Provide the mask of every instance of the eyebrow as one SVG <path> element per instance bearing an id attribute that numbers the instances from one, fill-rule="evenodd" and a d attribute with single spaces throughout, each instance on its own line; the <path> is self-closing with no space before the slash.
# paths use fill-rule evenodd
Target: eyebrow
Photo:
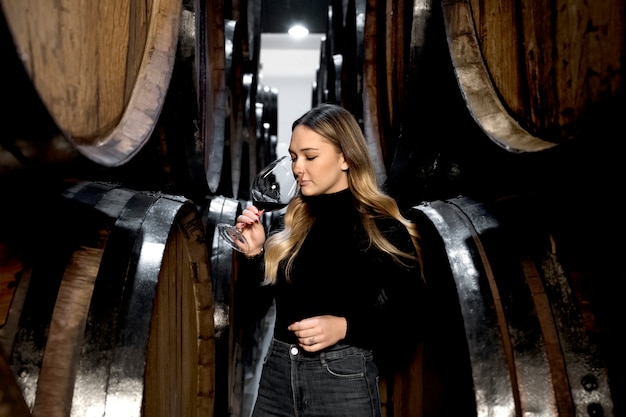
<path id="1" fill-rule="evenodd" d="M 300 149 L 300 152 L 314 151 L 318 151 L 319 150 L 318 148 L 310 147 L 308 148 L 304 148 Z M 296 153 L 293 149 L 289 148 L 288 151 L 288 152 L 292 153 Z"/>

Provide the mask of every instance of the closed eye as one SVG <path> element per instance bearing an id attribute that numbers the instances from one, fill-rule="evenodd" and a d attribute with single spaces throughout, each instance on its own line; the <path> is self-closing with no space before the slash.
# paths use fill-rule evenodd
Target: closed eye
<path id="1" fill-rule="evenodd" d="M 311 161 L 317 158 L 318 156 L 319 155 L 316 155 L 312 156 L 305 156 L 305 158 L 307 161 Z M 291 160 L 292 163 L 297 161 L 298 157 L 297 156 L 293 156 L 292 155 Z"/>

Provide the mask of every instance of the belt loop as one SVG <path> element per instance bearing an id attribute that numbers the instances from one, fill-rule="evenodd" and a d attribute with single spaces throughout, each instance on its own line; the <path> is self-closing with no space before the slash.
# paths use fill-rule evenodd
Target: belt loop
<path id="1" fill-rule="evenodd" d="M 325 351 L 321 351 L 319 355 L 321 365 L 325 366 L 327 365 L 326 358 L 326 353 Z"/>

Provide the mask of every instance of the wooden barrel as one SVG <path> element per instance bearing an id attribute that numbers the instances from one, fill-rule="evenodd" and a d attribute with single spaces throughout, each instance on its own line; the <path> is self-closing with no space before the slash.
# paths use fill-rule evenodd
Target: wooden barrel
<path id="1" fill-rule="evenodd" d="M 430 325 L 426 335 L 421 358 L 391 389 L 395 396 L 392 400 L 394 416 L 520 416 L 529 414 L 551 416 L 598 415 L 609 416 L 618 415 L 618 403 L 623 382 L 623 354 L 615 347 L 619 326 L 612 293 L 616 288 L 610 277 L 601 277 L 603 272 L 617 267 L 614 260 L 611 267 L 596 262 L 603 256 L 593 249 L 604 233 L 571 231 L 580 213 L 569 212 L 553 201 L 538 195 L 483 203 L 465 197 L 424 203 L 411 209 L 410 218 L 420 226 L 424 240 L 426 277 L 429 288 Z M 418 398 L 409 409 L 402 398 Z"/>
<path id="2" fill-rule="evenodd" d="M 624 56 L 626 49 L 626 6 L 622 0 L 609 0 L 601 2 L 587 2 L 582 0 L 539 3 L 524 5 L 487 0 L 464 0 L 443 2 L 444 18 L 450 52 L 461 89 L 468 107 L 476 121 L 493 141 L 511 151 L 540 151 L 576 138 L 602 121 L 603 111 L 620 103 L 623 110 L 624 80 Z"/>
<path id="3" fill-rule="evenodd" d="M 171 75 L 178 36 L 181 2 L 170 0 L 156 0 L 145 2 L 117 2 L 85 5 L 82 1 L 69 0 L 53 4 L 43 1 L 25 3 L 12 0 L 4 0 L 0 3 L 19 56 L 33 84 L 50 115 L 66 139 L 90 160 L 105 166 L 117 166 L 129 160 L 147 141 L 159 116 Z"/>
<path id="4" fill-rule="evenodd" d="M 214 344 L 213 307 L 208 255 L 201 218 L 194 204 L 184 198 L 156 193 L 138 192 L 108 183 L 82 182 L 66 188 L 59 203 L 49 202 L 49 213 L 55 215 L 42 224 L 42 238 L 37 240 L 22 274 L 8 316 L 7 324 L 0 329 L 0 345 L 33 416 L 127 415 L 132 416 L 212 416 L 214 397 Z"/>

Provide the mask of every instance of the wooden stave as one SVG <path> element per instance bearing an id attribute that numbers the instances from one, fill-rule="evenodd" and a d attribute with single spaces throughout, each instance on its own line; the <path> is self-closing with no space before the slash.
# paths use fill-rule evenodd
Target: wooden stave
<path id="1" fill-rule="evenodd" d="M 109 301 L 100 302 L 102 309 L 98 310 L 98 306 L 91 306 L 88 318 L 86 311 L 83 318 L 85 331 L 84 346 L 80 346 L 80 329 L 65 329 L 65 334 L 69 337 L 63 337 L 67 346 L 67 341 L 74 340 L 75 344 L 69 351 L 84 350 L 78 359 L 74 353 L 74 361 L 68 361 L 67 356 L 54 371 L 52 359 L 45 360 L 46 353 L 50 356 L 56 351 L 58 356 L 59 349 L 54 349 L 55 342 L 45 340 L 45 336 L 41 336 L 48 352 L 44 351 L 44 345 L 40 345 L 35 356 L 31 354 L 26 362 L 20 360 L 13 351 L 11 364 L 27 400 L 33 408 L 33 415 L 47 415 L 54 410 L 65 410 L 65 415 L 70 415 L 69 407 L 72 407 L 71 415 L 85 415 L 85 407 L 105 408 L 104 398 L 92 398 L 99 392 L 108 399 L 109 407 L 115 407 L 115 393 L 109 392 L 89 389 L 94 387 L 94 379 L 101 377 L 102 373 L 94 372 L 94 369 L 116 368 L 119 375 L 135 379 L 134 389 L 127 384 L 124 391 L 129 395 L 135 397 L 135 407 L 128 401 L 126 410 L 134 415 L 180 415 L 181 410 L 168 414 L 168 410 L 158 410 L 159 407 L 177 402 L 165 397 L 176 394 L 169 391 L 155 395 L 155 384 L 169 381 L 173 376 L 162 371 L 162 363 L 155 362 L 154 354 L 148 345 L 155 349 L 155 336 L 151 333 L 147 337 L 146 321 L 153 321 L 150 327 L 157 326 L 158 318 L 146 320 L 146 316 L 152 313 L 150 301 L 135 303 L 135 317 L 140 317 L 144 322 L 143 329 L 136 327 L 135 342 L 144 337 L 135 348 L 127 336 L 127 342 L 119 343 L 107 353 L 103 350 L 98 350 L 108 343 L 109 347 L 116 342 L 97 340 L 101 331 L 106 330 L 107 325 L 97 319 L 111 318 L 111 311 L 104 311 L 113 305 L 122 306 L 132 313 L 132 304 L 123 304 L 118 295 Z M 102 222 L 105 231 L 116 222 L 109 215 L 126 211 L 128 216 L 142 212 L 146 214 L 143 224 L 135 231 L 150 240 L 150 229 L 154 232 L 162 232 L 164 227 L 175 224 L 170 233 L 159 233 L 154 244 L 164 246 L 164 257 L 167 262 L 179 256 L 177 264 L 188 266 L 193 279 L 188 280 L 193 287 L 195 303 L 188 303 L 196 316 L 197 329 L 186 329 L 187 334 L 197 333 L 197 337 L 192 338 L 191 343 L 198 346 L 188 346 L 187 353 L 194 352 L 199 356 L 190 362 L 192 382 L 188 383 L 186 392 L 190 392 L 194 399 L 180 395 L 187 403 L 178 405 L 182 409 L 187 406 L 198 415 L 208 415 L 212 413 L 214 360 L 213 349 L 214 348 L 211 286 L 209 281 L 208 258 L 203 236 L 204 230 L 197 225 L 201 222 L 195 207 L 182 197 L 136 192 L 110 184 L 100 183 L 82 183 L 67 189 L 65 196 L 70 205 L 64 209 L 75 215 L 72 220 L 77 221 L 81 219 L 79 213 L 88 216 L 90 222 Z M 131 267 L 128 273 L 130 280 L 142 281 L 144 287 L 156 287 L 156 281 L 167 281 L 167 276 L 148 267 L 149 261 L 138 260 L 135 264 L 135 272 Z M 56 381 L 57 392 L 50 392 L 55 373 L 64 367 L 69 364 L 68 368 L 75 368 L 76 391 L 72 393 L 72 381 L 63 381 L 60 377 Z M 37 313 L 30 327 L 41 329 L 33 332 L 43 335 L 45 323 L 54 323 L 55 313 Z M 98 304 L 97 300 L 98 294 L 114 293 L 103 277 L 99 276 L 99 285 L 94 286 L 94 301 Z M 144 399 L 152 403 L 142 410 L 142 396 L 140 382 L 143 375 L 141 368 L 142 357 L 145 361 L 146 367 L 146 391 Z M 137 243 L 127 242 L 127 248 L 136 247 L 130 251 L 137 254 L 137 246 L 142 246 L 143 237 Z M 138 361 L 132 366 L 120 367 L 120 361 L 132 360 L 129 356 Z M 112 249 L 105 251 L 113 258 L 112 251 L 123 256 L 124 248 Z M 53 379 L 48 379 L 47 392 L 43 391 L 46 371 Z M 114 358 L 123 349 L 133 354 Z M 164 243 L 164 239 L 171 243 L 171 238 L 178 241 L 170 247 Z M 57 291 L 46 291 L 53 300 L 56 296 Z M 164 261 L 161 265 L 163 271 L 171 272 Z M 44 365 L 37 365 L 37 356 L 44 359 Z M 30 374 L 39 374 L 32 376 L 29 384 L 23 381 Z M 125 235 L 132 240 L 133 232 L 129 229 Z M 127 216 L 126 226 L 132 226 L 133 221 Z M 61 390 L 60 382 L 65 382 L 66 388 Z M 96 266 L 97 275 L 103 275 L 101 270 Z M 123 271 L 125 263 L 122 259 L 120 267 Z M 135 255 L 124 256 L 128 261 Z M 144 203 L 142 209 L 141 203 L 137 204 L 137 198 Z M 153 260 L 158 260 L 158 249 Z M 83 251 L 77 250 L 73 254 L 79 254 Z M 124 280 L 127 273 L 117 281 Z M 159 308 L 160 303 L 156 303 L 155 310 Z M 188 286 L 187 296 L 192 291 Z M 186 264 L 186 259 L 194 264 Z M 18 347 L 20 341 L 18 337 L 16 342 Z M 179 358 L 175 358 L 170 362 L 176 362 Z M 106 237 L 107 242 L 102 244 L 111 244 Z M 175 271 L 171 276 L 178 276 Z M 61 292 L 63 283 L 59 283 L 60 287 Z M 141 348 L 142 343 L 144 352 L 140 352 Z M 42 306 L 37 306 L 37 312 Z M 79 210 L 74 213 L 73 208 Z M 127 301 L 133 300 L 131 296 Z M 89 249 L 87 243 L 85 249 Z"/>
<path id="2" fill-rule="evenodd" d="M 198 112 L 201 140 L 205 150 L 205 166 L 206 180 L 210 191 L 215 193 L 219 186 L 222 170 L 224 151 L 224 144 L 227 132 L 226 127 L 228 111 L 228 96 L 226 67 L 227 59 L 225 50 L 226 32 L 224 17 L 223 2 L 205 2 L 197 0 L 193 2 L 196 9 L 197 57 L 197 86 L 199 107 Z"/>
<path id="3" fill-rule="evenodd" d="M 384 142 L 388 125 L 385 116 L 387 107 L 384 101 L 386 94 L 386 87 L 383 83 L 387 72 L 378 70 L 378 64 L 385 52 L 380 50 L 379 44 L 381 23 L 378 16 L 386 16 L 380 13 L 384 4 L 382 0 L 367 0 L 365 12 L 365 22 L 363 32 L 364 55 L 363 64 L 363 131 L 370 154 L 376 170 L 377 181 L 380 185 L 384 184 L 387 177 L 385 162 L 386 149 L 384 149 Z"/>

